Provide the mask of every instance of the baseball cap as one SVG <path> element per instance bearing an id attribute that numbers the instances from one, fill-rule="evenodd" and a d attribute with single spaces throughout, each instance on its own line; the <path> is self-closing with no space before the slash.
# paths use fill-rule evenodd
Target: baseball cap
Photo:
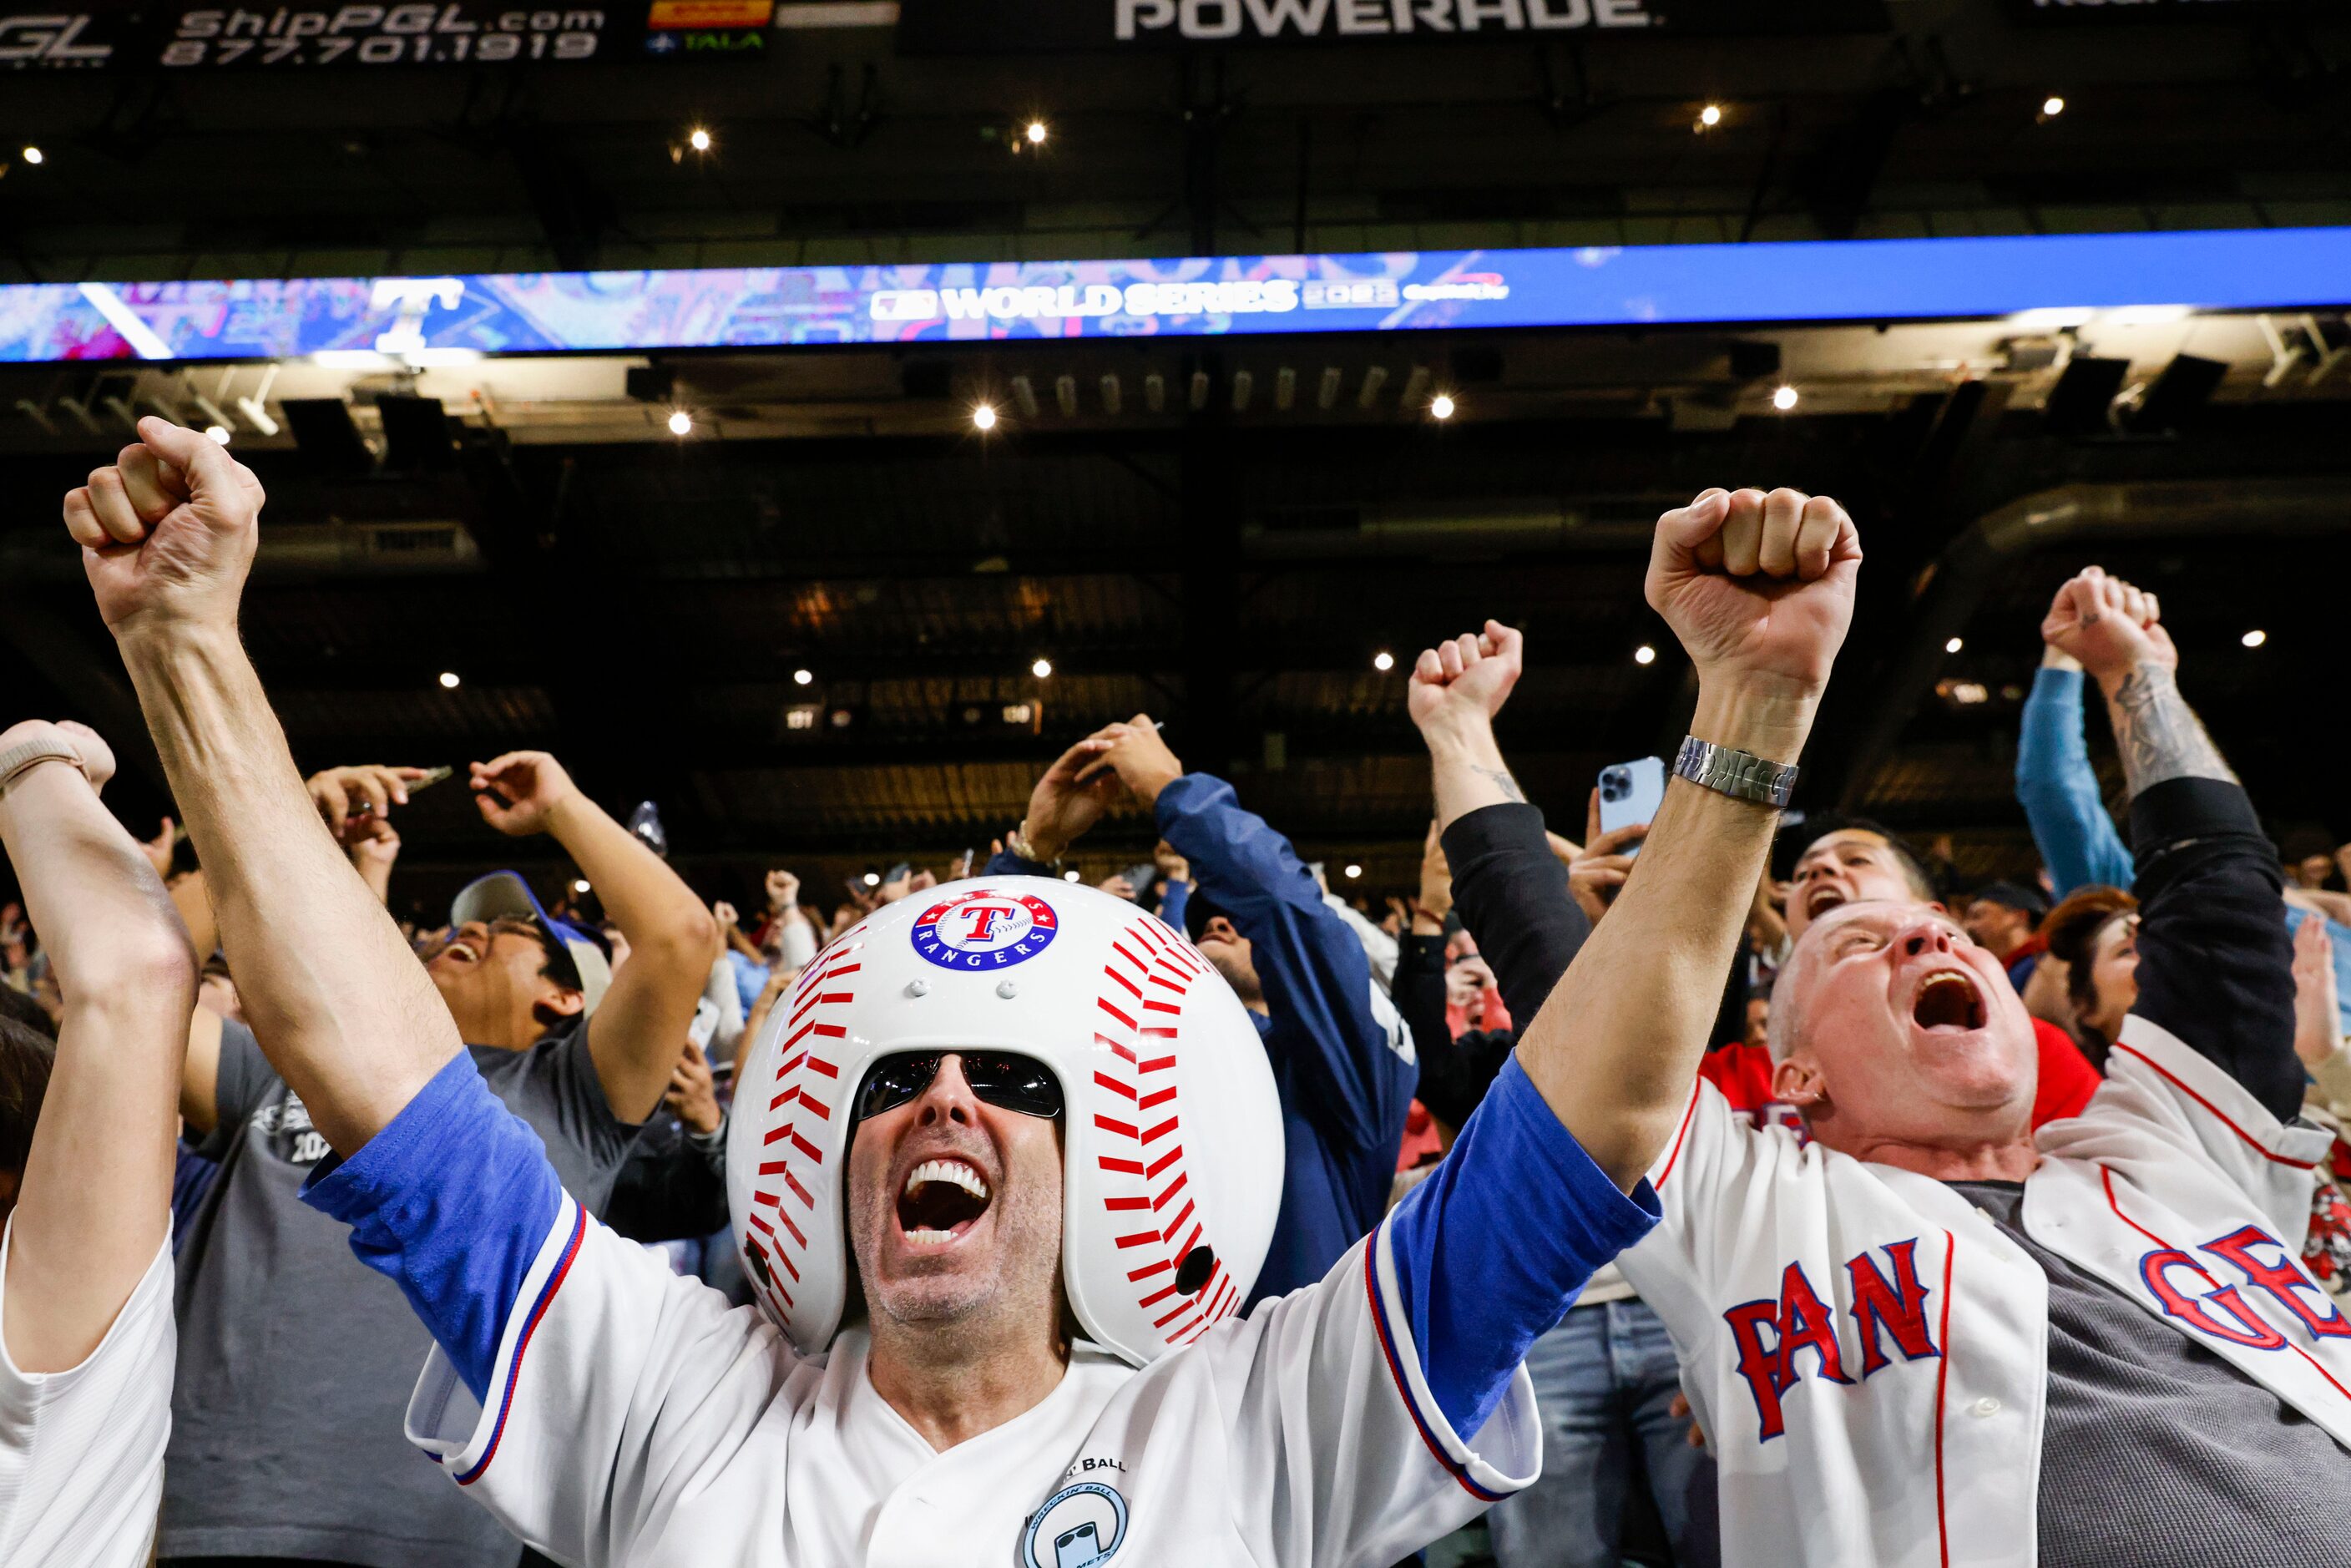
<path id="1" fill-rule="evenodd" d="M 2037 890 L 2011 881 L 1996 881 L 1979 889 L 1970 896 L 1973 901 L 1987 902 L 2023 913 L 2038 921 L 2050 912 L 2050 901 Z"/>
<path id="2" fill-rule="evenodd" d="M 506 919 L 528 921 L 538 927 L 549 942 L 552 974 L 561 985 L 579 990 L 583 998 L 582 1016 L 592 1014 L 611 983 L 611 966 L 604 948 L 587 931 L 549 915 L 519 873 L 508 870 L 491 873 L 465 886 L 452 901 L 450 918 L 453 926 Z"/>

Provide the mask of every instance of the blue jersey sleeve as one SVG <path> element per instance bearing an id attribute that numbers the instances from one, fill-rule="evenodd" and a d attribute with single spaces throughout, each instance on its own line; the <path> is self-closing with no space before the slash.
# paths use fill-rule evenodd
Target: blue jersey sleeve
<path id="1" fill-rule="evenodd" d="M 1386 1221 L 1399 1291 L 1428 1387 L 1456 1434 L 1476 1434 L 1493 1412 L 1534 1340 L 1559 1322 L 1593 1273 L 1653 1228 L 1662 1210 L 1646 1177 L 1628 1197 L 1601 1171 L 1546 1103 L 1512 1056 L 1431 1176 L 1405 1196 Z"/>
<path id="2" fill-rule="evenodd" d="M 321 1161 L 305 1182 L 302 1196 L 315 1208 L 351 1227 L 350 1245 L 362 1263 L 394 1281 L 477 1400 L 485 1400 L 506 1320 L 561 1207 L 561 1188 L 538 1136 L 489 1092 L 467 1053 L 460 1052 L 350 1159 Z"/>
<path id="3" fill-rule="evenodd" d="M 1392 1047 L 1390 1032 L 1374 1012 L 1370 963 L 1354 931 L 1324 903 L 1317 885 L 1285 838 L 1238 804 L 1228 783 L 1196 772 L 1179 779 L 1163 789 L 1155 808 L 1162 836 L 1189 861 L 1197 893 L 1224 913 L 1249 942 L 1271 1017 L 1266 1042 L 1306 1092 L 1293 1102 L 1338 1144 L 1358 1149 L 1398 1143 L 1416 1074 L 1413 1064 Z"/>
<path id="4" fill-rule="evenodd" d="M 2130 887 L 2136 875 L 2135 862 L 2105 805 L 2084 736 L 2084 673 L 2043 666 L 2037 674 L 2023 710 L 2015 778 L 2018 797 L 2059 899 L 2087 884 Z"/>

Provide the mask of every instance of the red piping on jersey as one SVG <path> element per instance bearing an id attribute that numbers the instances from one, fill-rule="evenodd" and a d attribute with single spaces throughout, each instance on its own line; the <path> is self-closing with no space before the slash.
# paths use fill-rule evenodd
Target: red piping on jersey
<path id="1" fill-rule="evenodd" d="M 585 1211 L 574 1203 L 574 1227 L 562 1257 L 541 1291 L 517 1343 L 507 1373 L 491 1439 L 481 1459 L 469 1470 L 455 1478 L 458 1486 L 469 1486 L 486 1471 L 500 1445 L 511 1406 L 524 1355 L 557 1291 L 564 1281 L 584 1239 Z"/>
<path id="2" fill-rule="evenodd" d="M 1388 1328 L 1373 1264 L 1384 1230 L 1384 1222 L 1365 1239 L 1364 1271 L 1369 1312 L 1385 1359 L 1401 1400 L 1432 1457 L 1470 1496 L 1489 1504 L 1502 1500 L 1508 1493 L 1488 1490 L 1470 1479 L 1464 1465 L 1453 1459 L 1437 1439 L 1412 1395 Z"/>
<path id="3" fill-rule="evenodd" d="M 1956 1243 L 1954 1235 L 1947 1229 L 1943 1291 L 1938 1331 L 1943 1347 L 1937 1377 L 1937 1409 L 1935 1429 L 1936 1494 L 1940 1559 L 1943 1568 L 1949 1568 L 1950 1558 L 1946 1505 L 1943 1437 L 1948 1373 L 1952 1351 L 1949 1328 Z"/>
<path id="4" fill-rule="evenodd" d="M 1654 1190 L 1661 1190 L 1671 1174 L 1679 1155 L 1697 1106 L 1698 1095 L 1695 1085 L 1664 1169 L 1652 1185 Z"/>
<path id="5" fill-rule="evenodd" d="M 2315 1169 L 2315 1162 L 2297 1160 L 2273 1153 L 2207 1099 L 2139 1050 L 2119 1040 L 2110 1049 L 2127 1053 L 2139 1061 L 2199 1105 L 2268 1161 L 2305 1171 Z"/>
<path id="6" fill-rule="evenodd" d="M 2159 1249 L 2178 1252 L 2192 1260 L 2192 1256 L 2123 1214 L 2115 1195 L 2112 1171 L 2102 1164 L 2099 1167 L 2105 1196 L 2112 1212 L 2126 1225 L 2151 1241 Z M 2285 1347 L 2302 1357 L 2340 1395 L 2351 1400 L 2351 1392 L 2320 1363 L 2301 1347 L 2288 1339 Z M 2198 1271 L 2217 1286 L 2220 1282 L 2198 1264 Z"/>

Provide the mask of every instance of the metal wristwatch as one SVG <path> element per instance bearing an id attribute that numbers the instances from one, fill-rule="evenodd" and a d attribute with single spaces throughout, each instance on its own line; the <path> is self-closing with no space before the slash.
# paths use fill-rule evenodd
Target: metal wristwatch
<path id="1" fill-rule="evenodd" d="M 22 743 L 0 754 L 0 794 L 4 794 L 19 775 L 41 762 L 54 760 L 67 762 L 88 776 L 78 751 L 56 742 L 37 739 Z"/>
<path id="2" fill-rule="evenodd" d="M 1786 807 L 1800 770 L 1794 765 L 1773 762 L 1748 752 L 1709 743 L 1690 736 L 1684 739 L 1672 769 L 1676 775 L 1705 789 L 1775 810 Z"/>

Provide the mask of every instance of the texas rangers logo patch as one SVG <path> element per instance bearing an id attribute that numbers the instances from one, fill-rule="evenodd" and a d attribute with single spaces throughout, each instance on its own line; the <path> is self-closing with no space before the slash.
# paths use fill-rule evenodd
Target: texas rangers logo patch
<path id="1" fill-rule="evenodd" d="M 992 970 L 1024 962 L 1042 952 L 1057 936 L 1058 921 L 1052 907 L 1040 897 L 982 890 L 965 893 L 925 910 L 910 930 L 913 946 L 921 956 L 939 967 L 960 971 Z"/>
<path id="2" fill-rule="evenodd" d="M 1127 1505 L 1119 1492 L 1104 1483 L 1088 1481 L 1069 1486 L 1052 1495 L 1030 1519 L 1022 1538 L 1020 1568 L 1090 1568 L 1108 1561 L 1121 1545 L 1127 1530 Z"/>

